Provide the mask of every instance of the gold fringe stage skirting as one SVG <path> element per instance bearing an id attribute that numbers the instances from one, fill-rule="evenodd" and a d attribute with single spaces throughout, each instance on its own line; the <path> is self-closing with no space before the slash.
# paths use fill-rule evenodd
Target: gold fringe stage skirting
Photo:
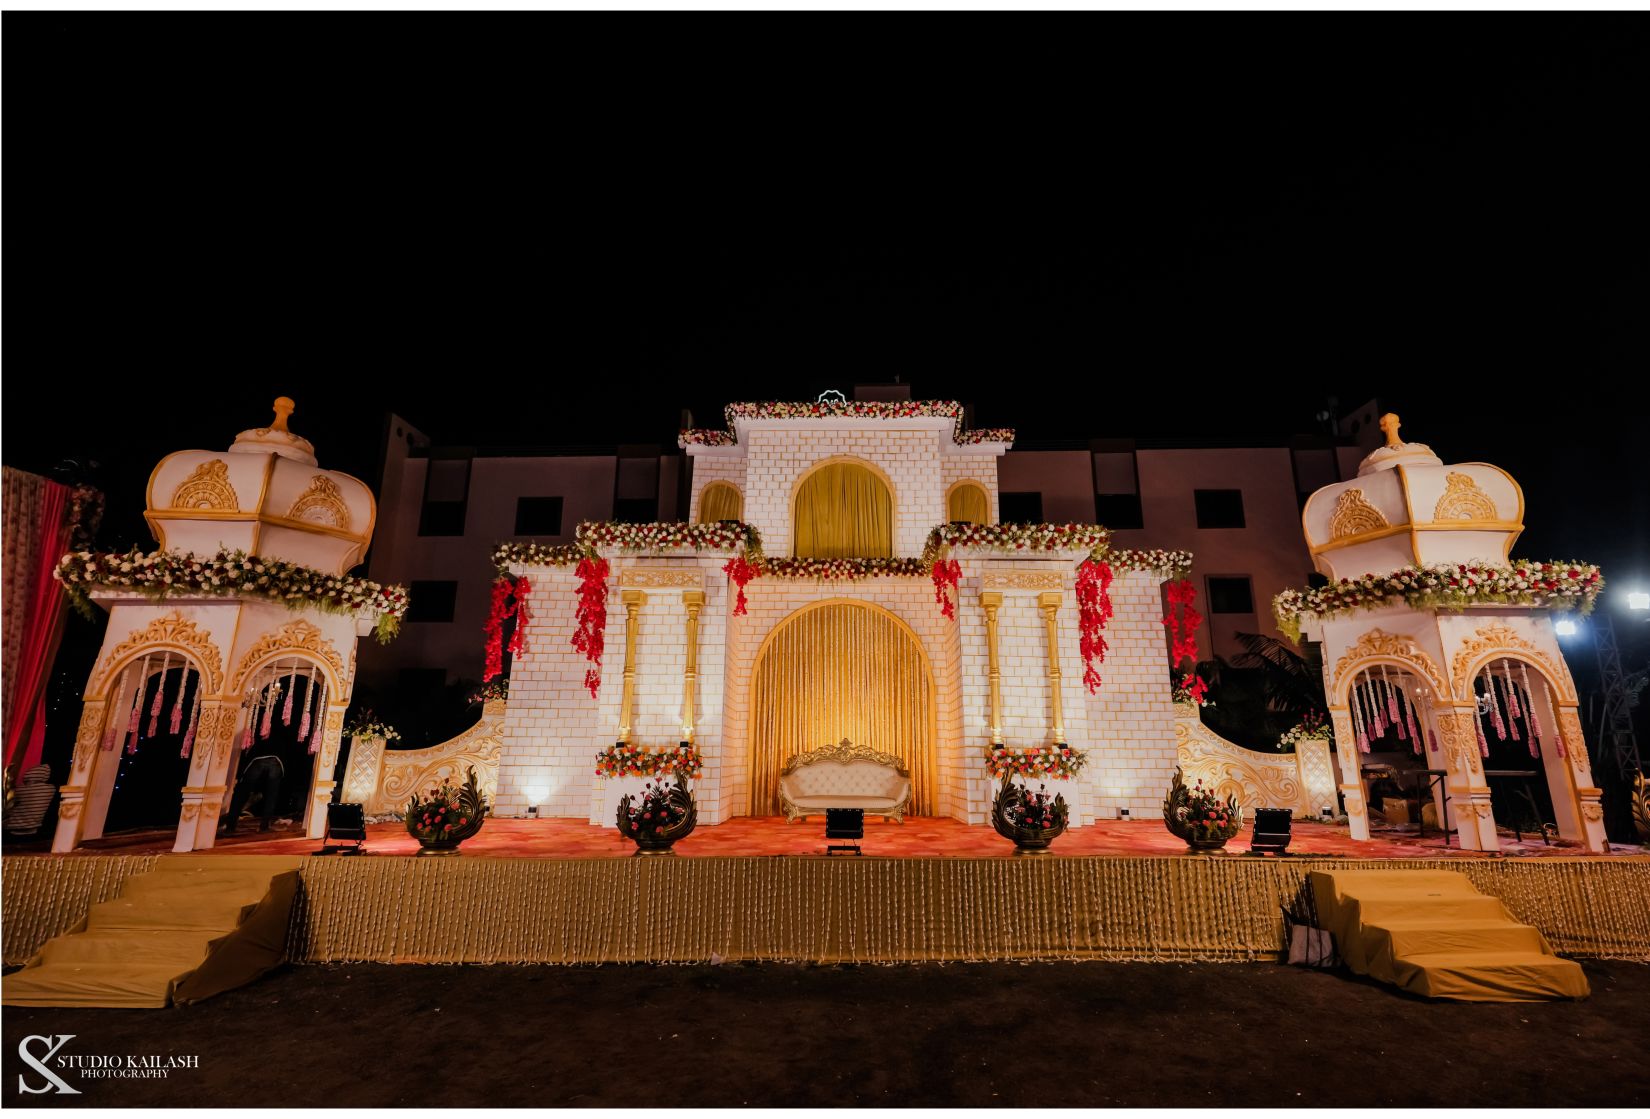
<path id="1" fill-rule="evenodd" d="M 1257 860 L 1226 857 L 985 859 L 768 857 L 757 858 L 569 859 L 342 857 L 306 858 L 289 936 L 289 954 L 296 962 L 496 963 L 698 962 L 711 959 L 846 962 L 1060 959 L 1241 961 L 1272 958 L 1284 946 L 1280 906 L 1310 918 L 1306 873 L 1314 869 L 1423 869 L 1460 871 L 1482 891 L 1500 897 L 1517 918 L 1542 930 L 1560 953 L 1597 957 L 1650 960 L 1650 859 L 1637 857 L 1507 860 Z M 4 962 L 20 965 L 51 936 L 74 929 L 92 903 L 117 896 L 122 882 L 164 856 L 16 856 L 3 859 Z"/>

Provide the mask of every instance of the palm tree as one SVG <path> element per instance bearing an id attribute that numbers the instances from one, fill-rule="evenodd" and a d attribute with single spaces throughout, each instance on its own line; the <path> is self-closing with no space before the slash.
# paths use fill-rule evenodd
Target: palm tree
<path id="1" fill-rule="evenodd" d="M 1275 750 L 1278 738 L 1301 721 L 1309 711 L 1326 717 L 1319 646 L 1308 643 L 1304 655 L 1279 639 L 1263 635 L 1242 633 L 1235 635 L 1245 651 L 1229 661 L 1219 657 L 1198 665 L 1198 671 L 1209 684 L 1215 704 L 1205 710 L 1205 721 L 1220 734 L 1252 749 Z"/>

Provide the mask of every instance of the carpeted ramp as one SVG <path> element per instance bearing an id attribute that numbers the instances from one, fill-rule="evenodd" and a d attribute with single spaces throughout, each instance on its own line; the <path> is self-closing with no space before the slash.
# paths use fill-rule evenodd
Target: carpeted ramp
<path id="1" fill-rule="evenodd" d="M 1512 1002 L 1585 997 L 1591 992 L 1579 964 L 1556 957 L 1540 930 L 1514 921 L 1498 897 L 1480 894 L 1464 874 L 1449 871 L 1312 871 L 1310 879 L 1321 924 L 1332 932 L 1341 956 L 1352 970 L 1423 996 L 1470 1001 Z"/>
<path id="2" fill-rule="evenodd" d="M 175 1002 L 193 1002 L 247 983 L 284 960 L 287 926 L 298 887 L 300 859 L 276 856 L 185 856 L 160 857 L 151 871 L 127 879 L 118 898 L 93 905 L 79 930 L 49 940 L 23 969 L 0 980 L 0 1003 L 23 1006 L 163 1007 Z"/>

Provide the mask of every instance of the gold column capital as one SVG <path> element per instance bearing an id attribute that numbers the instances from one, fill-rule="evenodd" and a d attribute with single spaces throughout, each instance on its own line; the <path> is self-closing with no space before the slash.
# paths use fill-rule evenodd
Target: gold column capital
<path id="1" fill-rule="evenodd" d="M 1044 612 L 1045 616 L 1052 616 L 1060 607 L 1063 600 L 1063 591 L 1046 591 L 1038 594 L 1038 606 Z"/>
<path id="2" fill-rule="evenodd" d="M 979 596 L 979 603 L 989 612 L 994 611 L 1001 606 L 1004 594 L 1000 591 L 980 591 Z"/>

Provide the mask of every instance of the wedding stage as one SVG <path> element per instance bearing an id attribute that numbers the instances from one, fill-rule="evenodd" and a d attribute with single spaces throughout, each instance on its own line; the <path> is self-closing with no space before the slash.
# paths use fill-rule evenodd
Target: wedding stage
<path id="1" fill-rule="evenodd" d="M 400 825 L 374 825 L 365 855 L 305 857 L 287 942 L 293 962 L 570 963 L 772 960 L 826 963 L 979 960 L 1268 960 L 1285 947 L 1280 907 L 1312 917 L 1307 877 L 1313 870 L 1376 869 L 1457 870 L 1547 937 L 1557 951 L 1580 956 L 1650 960 L 1650 856 L 1626 853 L 1600 856 L 1489 857 L 1429 843 L 1348 842 L 1343 828 L 1298 823 L 1294 857 L 1194 856 L 1161 849 L 1170 838 L 1158 822 L 1098 824 L 1063 835 L 1050 858 L 1006 858 L 1012 846 L 986 829 L 928 817 L 866 828 L 866 857 L 823 857 L 823 827 L 740 817 L 689 837 L 675 858 L 632 858 L 613 831 L 569 821 L 491 821 L 457 858 L 409 858 Z M 92 904 L 119 895 L 123 881 L 171 855 L 85 852 L 73 855 L 8 855 L 4 860 L 4 961 L 19 965 L 49 938 L 76 927 Z M 299 854 L 315 850 L 313 839 L 248 839 L 217 849 L 232 854 Z"/>

